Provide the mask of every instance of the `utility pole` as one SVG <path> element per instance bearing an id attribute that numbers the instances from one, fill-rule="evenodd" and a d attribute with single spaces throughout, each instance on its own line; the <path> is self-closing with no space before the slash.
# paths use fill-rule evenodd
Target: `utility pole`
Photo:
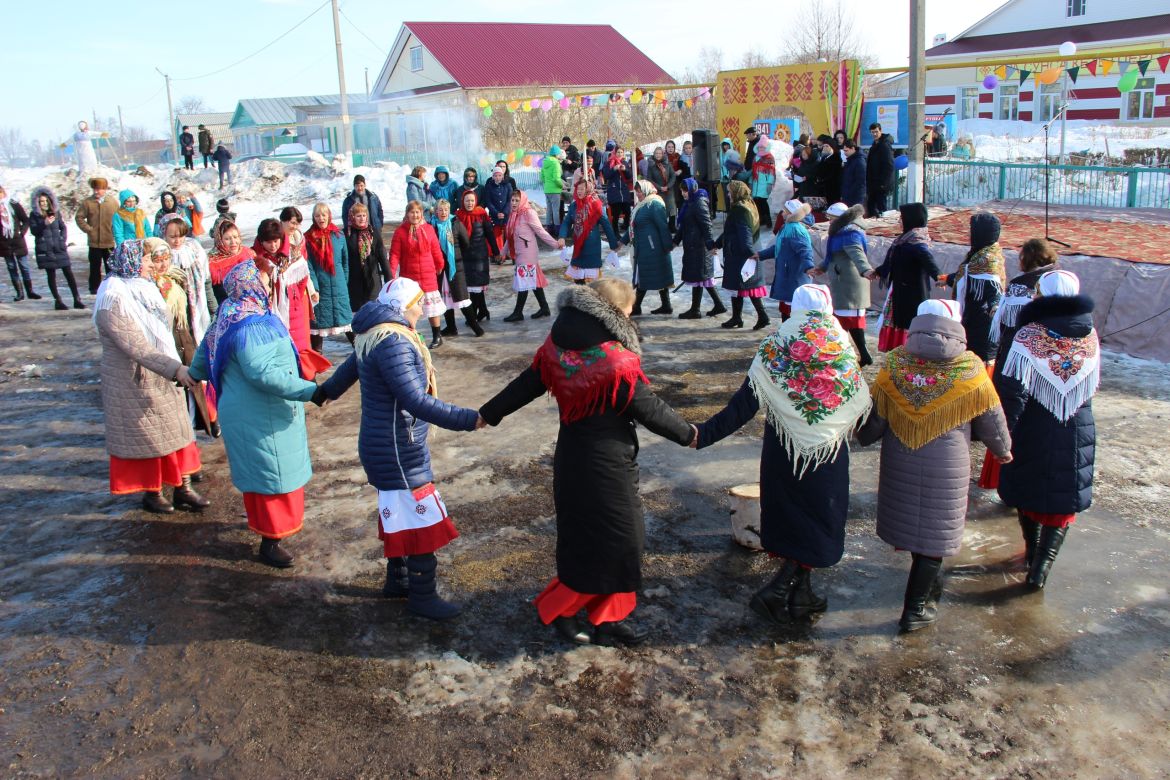
<path id="1" fill-rule="evenodd" d="M 172 104 L 171 79 L 169 75 L 164 73 L 156 66 L 156 71 L 164 77 L 166 85 L 168 113 L 168 120 L 167 124 L 169 137 L 171 141 L 172 161 L 174 165 L 178 164 L 179 156 L 177 135 L 175 132 L 175 119 Z"/>
<path id="2" fill-rule="evenodd" d="M 352 162 L 351 147 L 350 120 L 345 80 L 341 35 L 340 30 L 338 0 L 332 0 L 332 14 L 335 38 L 340 96 L 340 106 L 342 127 L 341 150 L 348 164 Z"/>
<path id="3" fill-rule="evenodd" d="M 370 92 L 369 81 L 368 74 L 369 76 L 369 71 L 368 67 L 365 67 L 364 70 L 365 87 L 366 103 L 368 104 L 370 100 Z"/>
<path id="4" fill-rule="evenodd" d="M 907 170 L 907 196 L 909 202 L 920 202 L 924 196 L 925 154 L 925 144 L 921 136 L 925 123 L 925 0 L 910 0 L 910 33 L 908 103 L 909 146 L 908 150 L 909 164 Z"/>

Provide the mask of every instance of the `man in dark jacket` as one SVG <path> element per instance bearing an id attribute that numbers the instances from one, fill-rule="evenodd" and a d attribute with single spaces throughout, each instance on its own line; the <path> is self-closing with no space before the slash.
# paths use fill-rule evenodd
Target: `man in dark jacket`
<path id="1" fill-rule="evenodd" d="M 889 195 L 894 189 L 895 177 L 894 158 L 891 140 L 889 134 L 883 134 L 881 124 L 874 122 L 869 129 L 874 140 L 868 155 L 866 171 L 866 184 L 865 217 L 879 217 L 887 208 Z"/>
<path id="2" fill-rule="evenodd" d="M 209 163 L 213 158 L 213 151 L 215 148 L 215 141 L 209 129 L 201 123 L 198 127 L 198 144 L 200 153 L 203 158 L 203 164 L 205 169 L 209 167 Z"/>
<path id="3" fill-rule="evenodd" d="M 561 147 L 566 157 L 561 161 L 562 179 L 571 183 L 573 175 L 581 166 L 581 158 L 579 150 L 572 144 L 570 136 L 566 135 L 561 139 Z M 569 198 L 562 197 L 560 204 L 560 216 L 558 224 L 563 222 Z"/>
<path id="4" fill-rule="evenodd" d="M 753 125 L 745 130 L 745 135 L 748 141 L 743 165 L 745 170 L 750 172 L 756 157 L 755 148 L 760 138 L 758 131 Z"/>
<path id="5" fill-rule="evenodd" d="M 219 189 L 224 188 L 225 176 L 227 182 L 231 183 L 230 161 L 233 155 L 222 144 L 218 144 L 216 150 L 210 157 L 217 163 L 219 176 Z"/>
<path id="6" fill-rule="evenodd" d="M 849 206 L 861 204 L 866 201 L 867 174 L 866 159 L 852 139 L 846 139 L 843 145 L 843 149 L 846 159 L 842 168 L 840 192 L 842 202 Z"/>
<path id="7" fill-rule="evenodd" d="M 189 132 L 189 126 L 183 126 L 182 131 L 179 137 L 180 150 L 183 158 L 185 170 L 194 170 L 193 162 L 195 139 L 193 135 Z"/>
<path id="8" fill-rule="evenodd" d="M 603 162 L 603 156 L 597 148 L 596 141 L 592 139 L 589 139 L 586 146 L 586 160 L 596 176 L 600 175 Z"/>
<path id="9" fill-rule="evenodd" d="M 384 220 L 383 210 L 379 197 L 367 188 L 366 180 L 362 174 L 354 175 L 353 184 L 353 189 L 344 199 L 342 207 L 342 224 L 348 226 L 349 222 L 348 216 L 350 210 L 356 202 L 366 206 L 369 210 L 371 227 L 380 234 Z"/>

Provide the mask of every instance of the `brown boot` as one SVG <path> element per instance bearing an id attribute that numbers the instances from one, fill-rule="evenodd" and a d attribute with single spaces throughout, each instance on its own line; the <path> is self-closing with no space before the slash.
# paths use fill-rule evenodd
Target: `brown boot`
<path id="1" fill-rule="evenodd" d="M 293 564 L 293 556 L 281 547 L 280 543 L 277 539 L 263 538 L 260 546 L 259 555 L 261 561 L 271 566 L 278 568 L 290 568 Z"/>
<path id="2" fill-rule="evenodd" d="M 173 514 L 175 510 L 174 506 L 162 496 L 161 490 L 153 492 L 146 492 L 143 494 L 142 505 L 144 510 L 152 513 L 161 514 Z"/>
<path id="3" fill-rule="evenodd" d="M 175 508 L 186 509 L 193 512 L 201 512 L 210 505 L 210 501 L 203 497 L 193 489 L 191 476 L 183 477 L 182 485 L 174 489 L 172 502 Z"/>

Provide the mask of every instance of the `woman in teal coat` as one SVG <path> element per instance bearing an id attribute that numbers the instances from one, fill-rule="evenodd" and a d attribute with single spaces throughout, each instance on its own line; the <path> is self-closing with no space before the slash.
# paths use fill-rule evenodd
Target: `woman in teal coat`
<path id="1" fill-rule="evenodd" d="M 324 337 L 344 333 L 352 344 L 351 324 L 353 311 L 349 295 L 349 263 L 347 242 L 343 232 L 332 221 L 331 212 L 327 204 L 318 202 L 313 209 L 313 224 L 303 236 L 312 284 L 320 298 L 314 307 L 310 331 L 310 347 L 317 352 L 322 352 Z"/>
<path id="2" fill-rule="evenodd" d="M 634 283 L 637 293 L 632 315 L 642 315 L 641 305 L 647 292 L 651 290 L 658 290 L 662 304 L 650 314 L 671 314 L 670 288 L 675 284 L 671 254 L 673 243 L 669 225 L 668 210 L 655 185 L 646 179 L 640 179 L 635 186 L 635 194 L 638 201 L 633 211 L 630 229 L 622 238 L 622 243 L 633 245 L 634 269 Z"/>
<path id="3" fill-rule="evenodd" d="M 304 521 L 304 486 L 312 476 L 303 402 L 313 400 L 316 384 L 301 377 L 298 351 L 282 321 L 269 310 L 269 281 L 251 260 L 237 265 L 223 281 L 228 297 L 221 305 L 188 371 L 194 379 L 210 381 L 217 395 L 219 419 L 228 456 L 233 486 L 242 491 L 249 527 L 263 538 L 259 553 L 261 561 L 279 568 L 291 567 L 293 558 L 281 546 L 279 541 L 300 531 Z"/>

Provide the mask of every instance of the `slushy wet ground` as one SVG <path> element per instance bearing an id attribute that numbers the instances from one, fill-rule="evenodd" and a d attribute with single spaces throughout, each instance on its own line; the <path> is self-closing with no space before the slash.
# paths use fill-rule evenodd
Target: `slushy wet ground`
<path id="1" fill-rule="evenodd" d="M 278 572 L 259 563 L 220 443 L 200 437 L 211 511 L 162 517 L 142 513 L 135 498 L 109 496 L 97 375 L 100 348 L 87 313 L 57 313 L 27 305 L 0 305 L 0 668 L 0 763 L 7 776 L 634 777 L 938 776 L 1071 777 L 1164 776 L 1170 763 L 1170 597 L 1167 592 L 1170 381 L 1165 366 L 1107 354 L 1097 397 L 1098 451 L 1094 508 L 1078 517 L 1042 594 L 1023 592 L 1022 542 L 1013 512 L 973 484 L 963 553 L 946 562 L 947 580 L 936 626 L 908 636 L 896 632 L 910 556 L 890 549 L 874 535 L 878 446 L 852 451 L 851 508 L 845 559 L 814 578 L 830 610 L 811 628 L 784 630 L 765 625 L 746 605 L 775 565 L 730 541 L 727 488 L 757 479 L 762 417 L 716 447 L 696 453 L 641 432 L 641 488 L 647 519 L 645 582 L 634 617 L 654 632 L 639 649 L 569 648 L 538 622 L 531 601 L 555 572 L 551 466 L 558 417 L 552 400 L 539 400 L 495 429 L 472 433 L 433 432 L 436 479 L 462 536 L 439 554 L 442 587 L 464 605 L 464 615 L 444 625 L 417 619 L 380 595 L 384 566 L 374 524 L 375 497 L 356 458 L 359 392 L 308 414 L 315 475 L 308 487 L 306 529 L 288 543 L 296 568 Z M 741 382 L 761 333 L 721 330 L 715 321 L 646 316 L 644 365 L 655 389 L 690 420 L 700 421 L 721 408 Z M 501 322 L 511 306 L 510 268 L 496 268 L 486 338 L 450 338 L 436 353 L 440 392 L 445 400 L 477 407 L 528 365 L 550 321 Z M 350 349 L 341 339 L 327 345 L 330 357 L 341 361 Z M 562 284 L 550 254 L 551 298 Z M 973 446 L 973 474 L 984 450 Z"/>

